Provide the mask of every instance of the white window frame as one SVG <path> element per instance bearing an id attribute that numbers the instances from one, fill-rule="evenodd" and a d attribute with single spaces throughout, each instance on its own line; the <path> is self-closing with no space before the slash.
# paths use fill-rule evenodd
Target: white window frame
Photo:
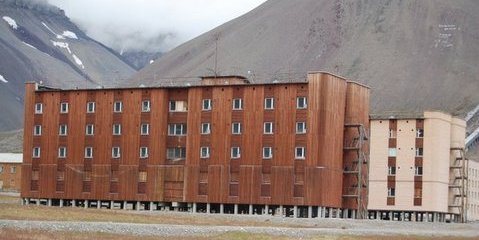
<path id="1" fill-rule="evenodd" d="M 90 113 L 95 113 L 96 106 L 95 102 L 87 102 L 87 111 L 85 112 Z"/>
<path id="2" fill-rule="evenodd" d="M 232 109 L 235 110 L 242 110 L 243 108 L 243 102 L 241 98 L 235 98 L 234 100 L 233 98 L 232 104 L 233 102 L 232 106 L 233 104 Z M 235 103 L 238 103 L 239 106 L 235 106 L 238 105 Z"/>
<path id="3" fill-rule="evenodd" d="M 42 126 L 40 125 L 35 125 L 34 128 L 33 135 L 36 136 L 41 136 L 42 134 Z"/>
<path id="4" fill-rule="evenodd" d="M 187 101 L 179 101 L 181 100 L 175 101 L 177 100 L 173 101 L 174 100 L 170 101 L 168 106 L 169 108 L 169 112 L 187 112 L 188 110 L 188 105 Z M 183 109 L 179 109 L 182 105 Z M 173 109 L 173 105 L 174 103 L 174 107 Z"/>
<path id="5" fill-rule="evenodd" d="M 173 148 L 167 148 L 167 159 L 170 160 L 181 160 L 186 159 L 186 148 L 184 147 L 177 147 Z M 176 155 L 178 149 L 180 154 L 180 155 L 178 158 Z M 175 156 L 170 156 L 171 151 L 173 151 L 173 155 Z M 183 154 L 180 153 L 184 152 L 184 156 L 180 156 Z"/>
<path id="6" fill-rule="evenodd" d="M 113 124 L 112 127 L 112 133 L 114 136 L 118 136 L 121 135 L 121 124 Z M 119 126 L 118 127 L 118 128 L 115 127 Z M 118 131 L 115 130 L 119 129 L 118 130 Z"/>
<path id="7" fill-rule="evenodd" d="M 211 134 L 211 124 L 209 123 L 201 123 L 200 129 L 200 133 L 203 135 L 206 135 Z M 206 126 L 206 131 L 204 131 L 205 129 L 204 127 Z"/>
<path id="8" fill-rule="evenodd" d="M 232 127 L 231 131 L 233 135 L 240 135 L 241 133 L 241 123 L 239 122 L 233 122 L 231 126 L 232 126 Z M 235 130 L 235 126 L 238 126 L 238 130 L 236 133 Z"/>
<path id="9" fill-rule="evenodd" d="M 210 151 L 209 147 L 201 147 L 200 150 L 200 158 L 205 159 L 205 158 L 209 158 L 210 156 Z"/>
<path id="10" fill-rule="evenodd" d="M 208 111 L 212 110 L 212 100 L 210 99 L 203 99 L 202 102 L 202 111 Z"/>
<path id="11" fill-rule="evenodd" d="M 306 148 L 304 147 L 295 147 L 295 159 L 301 159 L 301 160 L 305 159 L 306 155 Z M 301 154 L 298 154 L 298 150 L 301 150 Z"/>
<path id="12" fill-rule="evenodd" d="M 306 122 L 296 122 L 296 134 L 305 134 L 307 133 L 307 129 Z M 301 125 L 303 126 L 302 130 L 304 131 L 298 131 L 300 130 L 299 126 Z"/>
<path id="13" fill-rule="evenodd" d="M 422 148 L 416 148 L 415 151 L 415 157 L 423 157 L 424 153 L 424 149 Z"/>
<path id="14" fill-rule="evenodd" d="M 10 168 L 10 172 L 11 174 L 15 174 L 16 172 L 16 166 L 11 166 Z"/>
<path id="15" fill-rule="evenodd" d="M 391 139 L 395 139 L 397 136 L 397 131 L 394 129 L 389 129 L 389 138 Z"/>
<path id="16" fill-rule="evenodd" d="M 296 105 L 297 109 L 306 109 L 307 107 L 307 97 L 303 96 L 298 97 L 296 99 L 296 103 L 297 103 Z M 301 99 L 305 100 L 303 101 L 304 105 L 302 106 L 300 106 L 300 101 Z"/>
<path id="17" fill-rule="evenodd" d="M 416 131 L 416 138 L 424 138 L 424 129 L 422 128 L 417 128 Z"/>
<path id="18" fill-rule="evenodd" d="M 423 176 L 423 174 L 424 168 L 421 166 L 415 166 L 415 176 Z M 419 173 L 419 169 L 421 169 L 421 173 Z"/>
<path id="19" fill-rule="evenodd" d="M 122 101 L 115 101 L 113 104 L 113 112 L 116 113 L 121 113 L 123 110 L 123 105 Z"/>
<path id="20" fill-rule="evenodd" d="M 264 103 L 264 109 L 267 110 L 273 110 L 274 108 L 274 98 L 270 97 L 269 98 L 265 98 Z M 268 102 L 269 100 L 271 104 L 269 105 L 271 106 L 268 106 Z"/>
<path id="21" fill-rule="evenodd" d="M 273 134 L 274 134 L 274 126 L 273 122 L 264 122 L 264 131 L 263 133 L 268 135 Z M 268 125 L 269 127 L 269 131 L 266 130 L 268 130 L 267 127 Z"/>
<path id="22" fill-rule="evenodd" d="M 396 196 L 395 192 L 395 188 L 388 188 L 388 192 L 387 196 L 390 197 L 395 197 Z"/>
<path id="23" fill-rule="evenodd" d="M 273 148 L 271 147 L 263 147 L 263 159 L 272 159 L 273 155 Z M 267 154 L 265 153 L 269 153 L 269 155 Z"/>
<path id="24" fill-rule="evenodd" d="M 112 158 L 120 158 L 121 156 L 121 148 L 118 146 L 113 146 L 112 149 L 111 154 Z"/>
<path id="25" fill-rule="evenodd" d="M 66 158 L 67 154 L 67 148 L 62 146 L 63 147 L 59 147 L 58 150 L 58 158 Z"/>
<path id="26" fill-rule="evenodd" d="M 87 124 L 85 127 L 85 135 L 88 136 L 93 136 L 94 134 L 94 124 Z M 91 129 L 91 133 L 90 134 L 89 129 Z"/>
<path id="27" fill-rule="evenodd" d="M 84 153 L 84 157 L 87 158 L 93 158 L 93 147 L 85 147 Z"/>
<path id="28" fill-rule="evenodd" d="M 142 103 L 141 108 L 141 112 L 150 112 L 151 110 L 151 104 L 150 100 L 143 100 Z"/>
<path id="29" fill-rule="evenodd" d="M 59 126 L 59 136 L 67 136 L 68 134 L 68 126 L 65 124 L 63 124 Z"/>
<path id="30" fill-rule="evenodd" d="M 389 148 L 388 151 L 388 157 L 397 157 L 397 149 L 395 148 Z"/>
<path id="31" fill-rule="evenodd" d="M 388 176 L 395 176 L 396 174 L 396 170 L 397 170 L 395 166 L 388 166 Z"/>
<path id="32" fill-rule="evenodd" d="M 35 158 L 40 158 L 41 156 L 41 148 L 39 147 L 35 147 L 33 148 L 32 157 Z"/>
<path id="33" fill-rule="evenodd" d="M 42 114 L 43 112 L 43 104 L 41 103 L 36 103 L 35 106 L 35 114 Z"/>
<path id="34" fill-rule="evenodd" d="M 239 159 L 241 156 L 241 151 L 240 147 L 231 147 L 231 159 Z M 237 154 L 234 153 L 236 152 Z"/>
<path id="35" fill-rule="evenodd" d="M 145 136 L 146 136 L 150 134 L 150 124 L 146 123 L 144 123 L 140 125 L 140 135 Z M 143 130 L 147 129 L 146 130 L 146 131 Z"/>
<path id="36" fill-rule="evenodd" d="M 68 102 L 61 102 L 60 105 L 60 113 L 68 113 L 69 111 L 69 106 Z"/>
<path id="37" fill-rule="evenodd" d="M 187 134 L 187 124 L 185 123 L 170 123 L 172 124 L 168 124 L 168 136 L 186 136 Z M 178 129 L 181 133 L 179 134 L 177 134 Z"/>
<path id="38" fill-rule="evenodd" d="M 140 158 L 148 158 L 148 147 L 140 147 Z"/>

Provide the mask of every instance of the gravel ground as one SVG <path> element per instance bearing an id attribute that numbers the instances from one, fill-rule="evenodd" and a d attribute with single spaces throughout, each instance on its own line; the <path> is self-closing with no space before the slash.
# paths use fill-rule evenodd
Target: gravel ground
<path id="1" fill-rule="evenodd" d="M 0 220 L 0 228 L 10 228 L 31 230 L 62 231 L 91 232 L 97 232 L 139 236 L 208 236 L 217 235 L 229 232 L 242 232 L 293 237 L 308 237 L 324 235 L 351 235 L 366 236 L 370 235 L 381 236 L 399 235 L 410 236 L 445 237 L 449 236 L 462 237 L 479 237 L 479 224 L 453 224 L 431 223 L 413 223 L 397 222 L 346 220 L 329 219 L 315 220 L 261 217 L 259 218 L 270 219 L 274 222 L 281 222 L 294 223 L 299 220 L 306 226 L 298 228 L 278 227 L 252 227 L 230 226 L 208 226 L 186 225 L 152 224 L 115 223 L 107 222 L 71 222 L 37 221 Z M 206 215 L 196 214 L 200 217 Z M 238 217 L 242 218 L 244 216 L 234 216 Z M 310 226 L 314 221 L 314 225 Z"/>

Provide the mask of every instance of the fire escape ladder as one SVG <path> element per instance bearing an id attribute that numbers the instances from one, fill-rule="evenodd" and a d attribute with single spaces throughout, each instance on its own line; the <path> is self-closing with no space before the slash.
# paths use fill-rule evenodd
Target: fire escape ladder
<path id="1" fill-rule="evenodd" d="M 468 185 L 467 181 L 468 167 L 468 160 L 465 156 L 465 148 L 451 148 L 451 152 L 455 159 L 450 167 L 452 175 L 449 183 L 449 187 L 453 194 L 452 201 L 449 205 L 450 208 L 457 208 L 459 213 L 459 221 L 463 223 L 467 222 L 467 199 Z"/>

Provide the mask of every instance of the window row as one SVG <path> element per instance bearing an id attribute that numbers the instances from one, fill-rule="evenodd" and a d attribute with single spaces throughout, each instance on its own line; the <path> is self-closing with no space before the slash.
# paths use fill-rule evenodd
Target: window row
<path id="1" fill-rule="evenodd" d="M 396 157 L 397 155 L 397 148 L 389 148 L 388 152 L 388 156 L 391 157 Z M 418 157 L 423 157 L 423 150 L 424 152 L 423 148 L 416 148 L 415 151 L 415 156 Z"/>
<path id="2" fill-rule="evenodd" d="M 424 138 L 424 129 L 422 128 L 417 128 L 416 131 L 416 138 Z M 396 138 L 397 136 L 397 131 L 394 129 L 389 129 L 389 138 Z"/>
<path id="3" fill-rule="evenodd" d="M 187 101 L 169 101 L 169 112 L 184 112 L 188 111 L 188 105 Z M 296 105 L 297 109 L 303 109 L 307 108 L 307 97 L 297 97 L 296 101 Z M 232 104 L 233 110 L 243 110 L 243 100 L 240 98 L 234 98 Z M 213 107 L 211 99 L 202 99 L 202 111 L 210 111 Z M 264 109 L 269 110 L 274 109 L 274 98 L 264 98 Z M 121 113 L 123 110 L 123 101 L 115 101 L 113 104 L 113 112 L 117 113 Z M 141 112 L 150 112 L 151 108 L 151 102 L 148 100 L 143 100 L 141 106 Z M 87 102 L 86 107 L 86 113 L 95 113 L 96 106 L 96 102 Z M 60 113 L 69 113 L 69 102 L 60 102 Z M 43 114 L 43 103 L 35 103 L 35 114 Z"/>
<path id="4" fill-rule="evenodd" d="M 168 124 L 168 136 L 185 136 L 187 133 L 187 125 L 180 123 L 173 124 Z M 306 122 L 296 122 L 296 134 L 306 134 Z M 265 134 L 273 134 L 274 126 L 273 122 L 264 122 L 263 133 Z M 211 127 L 210 123 L 202 123 L 200 129 L 200 134 L 211 134 Z M 236 135 L 242 133 L 241 127 L 241 123 L 237 122 L 232 123 L 231 132 Z M 145 123 L 140 125 L 140 135 L 149 135 L 150 131 L 150 124 Z M 116 136 L 121 135 L 122 131 L 121 124 L 112 124 L 112 134 Z M 59 136 L 68 136 L 68 127 L 65 123 L 59 126 Z M 87 124 L 85 127 L 85 134 L 89 136 L 94 135 L 94 131 L 95 129 L 94 124 Z M 33 129 L 33 136 L 42 136 L 42 125 L 35 125 Z"/>
<path id="5" fill-rule="evenodd" d="M 421 166 L 415 166 L 415 176 L 422 176 L 423 174 L 423 167 Z M 388 169 L 388 176 L 395 176 L 396 174 L 396 167 L 394 166 L 389 166 Z"/>
<path id="6" fill-rule="evenodd" d="M 115 101 L 113 104 L 113 112 L 117 113 L 121 113 L 123 110 L 123 102 L 121 101 Z M 141 106 L 141 111 L 144 112 L 150 112 L 151 108 L 151 104 L 149 100 L 143 100 Z M 86 112 L 89 113 L 95 113 L 96 107 L 96 103 L 94 102 L 87 102 L 86 107 Z M 60 105 L 60 113 L 68 113 L 69 111 L 69 103 L 67 102 L 61 102 Z M 41 103 L 36 103 L 35 106 L 35 114 L 43 114 L 43 104 Z"/>
<path id="7" fill-rule="evenodd" d="M 16 172 L 16 166 L 10 166 L 10 172 L 11 174 L 15 174 Z M 0 174 L 2 174 L 4 170 L 4 166 L 1 166 L 0 164 Z"/>
<path id="8" fill-rule="evenodd" d="M 167 148 L 167 158 L 172 160 L 177 159 L 186 159 L 186 148 L 182 147 L 178 147 L 176 148 Z M 305 159 L 306 155 L 305 147 L 295 147 L 295 159 Z M 273 156 L 273 151 L 272 147 L 263 147 L 262 154 L 264 159 L 271 159 Z M 237 159 L 241 157 L 241 151 L 240 147 L 231 147 L 231 159 Z M 111 154 L 112 158 L 121 158 L 121 148 L 117 146 L 113 146 L 111 150 Z M 200 147 L 200 158 L 210 158 L 210 151 L 209 147 Z M 58 158 L 67 158 L 67 148 L 62 146 L 58 148 Z M 148 147 L 140 147 L 139 152 L 140 158 L 148 158 Z M 93 158 L 93 147 L 85 147 L 84 156 L 86 158 Z M 40 147 L 33 147 L 33 158 L 40 158 L 41 152 Z"/>

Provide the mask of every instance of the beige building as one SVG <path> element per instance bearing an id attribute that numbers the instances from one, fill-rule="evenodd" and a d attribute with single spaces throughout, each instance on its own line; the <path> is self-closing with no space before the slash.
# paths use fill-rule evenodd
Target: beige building
<path id="1" fill-rule="evenodd" d="M 468 163 L 468 184 L 467 215 L 467 221 L 479 221 L 479 162 L 471 159 Z"/>
<path id="2" fill-rule="evenodd" d="M 465 193 L 467 184 L 464 154 L 465 134 L 465 121 L 440 112 L 425 112 L 424 114 L 410 115 L 393 115 L 371 116 L 370 147 L 369 200 L 368 206 L 369 218 L 389 220 L 418 221 L 463 221 L 467 204 Z"/>
<path id="3" fill-rule="evenodd" d="M 0 192 L 19 192 L 21 185 L 21 167 L 23 156 L 23 154 L 13 153 L 0 153 Z"/>

